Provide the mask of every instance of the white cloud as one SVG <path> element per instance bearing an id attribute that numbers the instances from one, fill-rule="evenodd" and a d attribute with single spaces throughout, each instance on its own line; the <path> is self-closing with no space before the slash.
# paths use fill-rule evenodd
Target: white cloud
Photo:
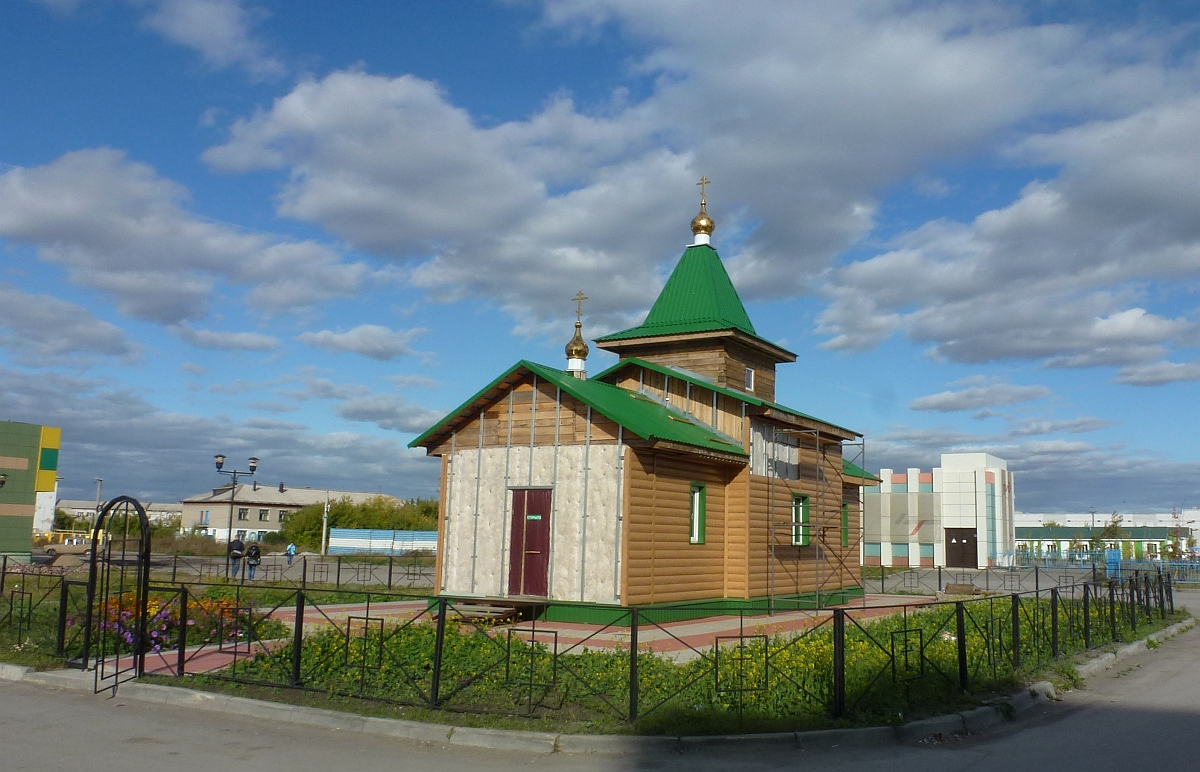
<path id="1" fill-rule="evenodd" d="M 950 390 L 914 399 L 909 405 L 910 409 L 921 411 L 954 412 L 1002 406 L 1040 399 L 1050 395 L 1052 390 L 1044 386 L 1020 386 L 1005 382 L 998 378 L 979 378 L 959 383 L 968 387 L 956 391 Z"/>
<path id="2" fill-rule="evenodd" d="M 1175 382 L 1200 380 L 1200 361 L 1181 363 L 1169 361 L 1158 361 L 1150 363 L 1131 365 L 1124 367 L 1119 370 L 1115 379 L 1119 383 L 1140 386 L 1160 386 Z"/>
<path id="3" fill-rule="evenodd" d="M 123 153 L 108 148 L 71 152 L 42 167 L 16 167 L 0 176 L 0 237 L 35 246 L 42 260 L 64 266 L 73 282 L 95 288 L 113 297 L 120 312 L 131 317 L 167 324 L 205 316 L 217 279 L 250 287 L 244 301 L 258 312 L 276 313 L 302 308 L 328 299 L 356 294 L 373 275 L 364 263 L 345 264 L 332 249 L 311 241 L 296 242 L 207 220 L 182 208 L 187 195 L 181 186 L 156 174 L 149 166 L 129 161 Z"/>
<path id="4" fill-rule="evenodd" d="M 1039 360 L 1056 367 L 1127 366 L 1117 380 L 1145 385 L 1181 368 L 1148 364 L 1195 340 L 1196 324 L 1147 307 L 1152 283 L 1200 279 L 1200 158 L 1193 150 L 1200 124 L 1200 99 L 1189 97 L 1150 107 L 1124 118 L 1096 121 L 1023 140 L 1012 151 L 1014 159 L 1063 168 L 1055 180 L 1030 183 L 1010 206 L 983 213 L 968 225 L 935 221 L 898 238 L 892 251 L 836 270 L 827 289 L 832 304 L 822 316 L 820 330 L 831 335 L 828 348 L 869 349 L 897 331 L 932 347 L 931 354 L 958 361 L 975 362 L 1015 358 Z"/>
<path id="5" fill-rule="evenodd" d="M 693 182 L 702 172 L 717 181 L 709 193 L 720 245 L 745 298 L 783 297 L 809 291 L 834 256 L 872 230 L 878 192 L 921 171 L 929 161 L 985 149 L 1014 124 L 1040 116 L 1073 117 L 1093 110 L 1142 105 L 1165 91 L 1163 73 L 1133 41 L 1090 37 L 1066 24 L 1031 29 L 992 11 L 855 2 L 673 4 L 587 1 L 547 3 L 546 24 L 563 30 L 596 29 L 613 20 L 627 37 L 653 42 L 634 74 L 655 79 L 652 95 L 634 105 L 622 94 L 586 112 L 562 96 L 528 119 L 482 127 L 434 84 L 411 76 L 389 78 L 352 70 L 302 82 L 267 109 L 234 123 L 228 141 L 204 154 L 212 166 L 234 172 L 265 168 L 287 171 L 279 213 L 322 225 L 356 246 L 412 264 L 411 280 L 441 299 L 475 293 L 492 299 L 518 318 L 518 329 L 530 331 L 567 315 L 571 293 L 583 286 L 591 296 L 591 329 L 599 331 L 634 321 L 662 282 L 656 269 L 679 254 L 695 204 Z"/>
<path id="6" fill-rule="evenodd" d="M 182 340 L 198 348 L 220 350 L 263 351 L 272 351 L 279 347 L 279 340 L 271 335 L 247 332 L 232 332 L 194 329 L 184 324 L 178 324 L 171 328 Z"/>
<path id="7" fill-rule="evenodd" d="M 311 346 L 339 352 L 352 352 L 377 360 L 390 360 L 413 353 L 410 345 L 412 340 L 426 331 L 420 328 L 408 330 L 393 330 L 379 325 L 363 324 L 342 333 L 325 330 L 314 332 L 306 332 L 298 336 L 298 340 Z"/>
<path id="8" fill-rule="evenodd" d="M 1093 507 L 1103 508 L 1115 501 L 1132 510 L 1161 511 L 1196 498 L 1195 479 L 1200 473 L 1200 463 L 1169 459 L 1160 453 L 1114 446 L 1101 446 L 1077 440 L 1057 439 L 1031 440 L 1018 436 L 989 437 L 945 429 L 916 429 L 897 427 L 872 438 L 870 442 L 871 471 L 881 468 L 903 469 L 914 466 L 929 469 L 940 464 L 940 454 L 951 452 L 987 452 L 1006 460 L 1014 475 L 1017 509 L 1027 511 L 1086 511 Z M 1146 486 L 1146 479 L 1156 479 L 1156 485 Z"/>
<path id="9" fill-rule="evenodd" d="M 1034 436 L 1060 433 L 1083 434 L 1114 426 L 1121 422 L 1092 417 L 1080 417 L 1075 419 L 1061 420 L 1044 420 L 1028 419 L 1016 422 L 1009 430 L 1009 436 L 1014 437 Z"/>
<path id="10" fill-rule="evenodd" d="M 10 350 L 15 361 L 27 364 L 47 364 L 105 356 L 131 360 L 136 357 L 138 349 L 117 326 L 98 318 L 81 306 L 47 295 L 31 295 L 9 284 L 0 283 L 0 345 Z"/>
<path id="11" fill-rule="evenodd" d="M 386 394 L 370 394 L 348 400 L 337 406 L 336 411 L 338 415 L 348 420 L 373 423 L 384 429 L 406 432 L 423 432 L 444 415 L 409 402 L 398 395 Z"/>
<path id="12" fill-rule="evenodd" d="M 405 389 L 408 388 L 433 388 L 439 385 L 438 381 L 426 376 L 414 375 L 391 375 L 384 378 L 395 384 L 397 388 Z"/>
<path id="13" fill-rule="evenodd" d="M 134 0 L 135 5 L 147 5 L 149 11 L 143 20 L 144 26 L 161 34 L 169 40 L 199 52 L 208 64 L 216 68 L 241 66 L 254 77 L 270 78 L 284 75 L 285 67 L 278 59 L 267 54 L 264 45 L 253 34 L 254 25 L 265 13 L 243 0 L 154 0 L 150 2 Z"/>
<path id="14" fill-rule="evenodd" d="M 220 483 L 212 467 L 212 456 L 220 451 L 233 458 L 260 457 L 259 478 L 264 481 L 281 480 L 292 486 L 326 486 L 349 490 L 378 490 L 400 496 L 437 496 L 438 463 L 423 457 L 423 452 L 406 450 L 400 440 L 348 432 L 318 433 L 299 423 L 263 418 L 239 421 L 163 411 L 148 403 L 132 389 L 113 389 L 93 380 L 50 373 L 27 373 L 0 366 L 0 399 L 8 418 L 63 427 L 63 444 L 59 470 L 63 478 L 61 496 L 83 498 L 95 494 L 91 478 L 104 477 L 106 493 L 134 495 L 143 499 L 171 501 L 200 492 Z"/>
<path id="15" fill-rule="evenodd" d="M 208 368 L 193 362 L 185 362 L 180 365 L 180 369 L 191 375 L 197 376 L 205 374 L 208 372 Z"/>

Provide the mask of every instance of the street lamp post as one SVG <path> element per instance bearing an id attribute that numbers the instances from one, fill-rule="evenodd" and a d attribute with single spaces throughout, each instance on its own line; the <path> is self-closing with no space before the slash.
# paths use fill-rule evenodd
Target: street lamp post
<path id="1" fill-rule="evenodd" d="M 259 459 L 253 456 L 248 459 L 248 471 L 223 469 L 226 458 L 224 454 L 218 454 L 214 457 L 216 469 L 220 474 L 231 476 L 229 515 L 226 545 L 233 541 L 233 516 L 238 476 L 253 476 L 256 471 Z M 229 576 L 230 566 L 230 556 L 227 548 L 227 577 Z"/>

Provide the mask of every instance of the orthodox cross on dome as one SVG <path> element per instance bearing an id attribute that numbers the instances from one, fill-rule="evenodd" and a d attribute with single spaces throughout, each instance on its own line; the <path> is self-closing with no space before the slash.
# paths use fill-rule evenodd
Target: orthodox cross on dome
<path id="1" fill-rule="evenodd" d="M 577 319 L 573 338 L 567 344 L 565 350 L 568 362 L 567 372 L 577 378 L 586 379 L 585 361 L 588 355 L 589 349 L 581 333 L 582 302 L 589 298 L 580 290 L 573 299 L 577 305 Z"/>
<path id="2" fill-rule="evenodd" d="M 705 175 L 696 185 L 701 187 L 702 195 L 699 212 L 691 223 L 691 229 L 695 237 L 693 245 L 709 244 L 711 235 L 715 226 L 713 221 L 706 210 L 706 186 L 712 182 Z"/>
<path id="3" fill-rule="evenodd" d="M 577 304 L 577 322 L 581 322 L 582 312 L 582 302 L 585 300 L 590 299 L 583 293 L 581 289 L 573 299 Z"/>

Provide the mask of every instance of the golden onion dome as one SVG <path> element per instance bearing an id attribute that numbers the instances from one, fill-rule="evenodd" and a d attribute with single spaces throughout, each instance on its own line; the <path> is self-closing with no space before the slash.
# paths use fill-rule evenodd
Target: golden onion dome
<path id="1" fill-rule="evenodd" d="M 699 234 L 712 235 L 714 228 L 714 222 L 706 210 L 706 202 L 702 200 L 699 213 L 695 216 L 691 222 L 691 230 L 694 235 L 701 235 Z"/>
<path id="2" fill-rule="evenodd" d="M 582 326 L 581 321 L 576 321 L 575 326 L 575 332 L 573 337 L 568 343 L 565 348 L 565 352 L 568 359 L 586 359 L 589 352 L 589 348 L 582 336 L 581 331 Z"/>

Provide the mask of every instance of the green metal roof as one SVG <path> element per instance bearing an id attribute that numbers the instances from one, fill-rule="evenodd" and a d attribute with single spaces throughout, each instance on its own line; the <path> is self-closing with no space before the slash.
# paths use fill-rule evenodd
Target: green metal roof
<path id="1" fill-rule="evenodd" d="M 693 245 L 686 249 L 643 323 L 639 326 L 598 338 L 598 342 L 684 333 L 737 330 L 760 340 L 737 292 L 716 250 L 708 245 Z"/>
<path id="2" fill-rule="evenodd" d="M 522 360 L 516 364 L 421 435 L 409 443 L 409 447 L 421 446 L 452 418 L 458 415 L 520 369 L 524 369 L 545 381 L 552 383 L 563 391 L 642 438 L 680 443 L 696 447 L 744 457 L 747 455 L 740 444 L 723 434 L 696 422 L 682 413 L 670 409 L 657 400 L 595 379 L 578 379 L 564 371 Z"/>
<path id="3" fill-rule="evenodd" d="M 592 378 L 599 381 L 626 366 L 632 365 L 646 368 L 673 378 L 677 378 L 755 406 L 763 406 L 803 418 L 825 424 L 857 436 L 862 436 L 860 432 L 846 428 L 804 413 L 781 404 L 760 399 L 747 392 L 719 386 L 710 380 L 699 375 L 679 368 L 665 366 L 634 357 L 630 357 L 622 360 Z"/>
<path id="4" fill-rule="evenodd" d="M 871 474 L 865 470 L 847 460 L 843 459 L 843 475 L 849 477 L 858 478 L 877 483 L 881 482 L 879 478 Z"/>
<path id="5" fill-rule="evenodd" d="M 1092 536 L 1092 528 L 1088 526 L 1040 526 L 1036 527 L 1015 527 L 1015 538 L 1019 540 L 1090 540 Z M 1140 526 L 1136 527 L 1122 527 L 1123 534 L 1120 538 L 1104 537 L 1108 540 L 1161 541 L 1178 538 L 1171 533 L 1177 530 L 1180 537 L 1187 537 L 1191 535 L 1191 528 L 1186 526 L 1174 527 Z M 1098 525 L 1095 532 L 1102 530 Z"/>

